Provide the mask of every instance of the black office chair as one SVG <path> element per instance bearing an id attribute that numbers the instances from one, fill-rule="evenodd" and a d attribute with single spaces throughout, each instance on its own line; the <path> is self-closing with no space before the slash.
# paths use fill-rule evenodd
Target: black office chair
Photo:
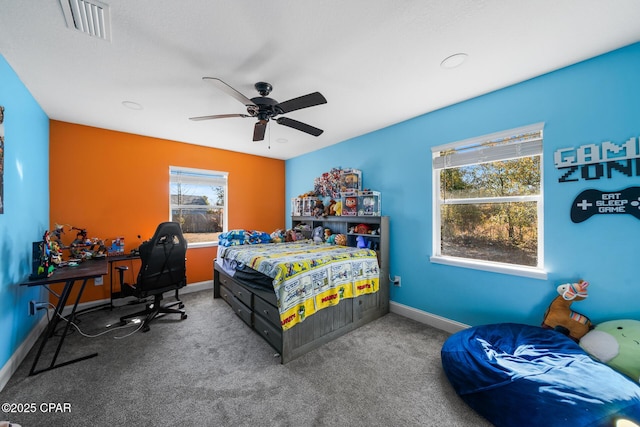
<path id="1" fill-rule="evenodd" d="M 128 319 L 142 316 L 146 316 L 141 328 L 143 332 L 149 331 L 149 323 L 160 314 L 172 313 L 181 315 L 181 319 L 186 319 L 187 315 L 183 309 L 184 305 L 178 295 L 178 290 L 186 285 L 186 257 L 187 243 L 184 238 L 179 224 L 175 222 L 164 222 L 159 225 L 151 239 L 141 244 L 139 250 L 141 264 L 136 283 L 130 284 L 124 282 L 124 271 L 129 268 L 125 266 L 118 267 L 122 296 L 134 296 L 140 299 L 154 296 L 153 303 L 146 303 L 146 309 L 120 318 L 122 325 Z M 169 291 L 175 291 L 177 302 L 162 305 L 163 294 Z M 179 305 L 178 309 L 170 308 Z"/>

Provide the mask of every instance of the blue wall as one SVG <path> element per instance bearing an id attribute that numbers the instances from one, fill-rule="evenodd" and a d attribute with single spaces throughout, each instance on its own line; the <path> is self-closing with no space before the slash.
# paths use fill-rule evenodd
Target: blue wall
<path id="1" fill-rule="evenodd" d="M 18 285 L 26 280 L 30 272 L 32 242 L 41 240 L 43 232 L 49 228 L 49 119 L 4 58 L 0 54 L 0 105 L 5 106 L 4 133 L 5 138 L 4 155 L 4 214 L 0 214 L 0 367 L 3 367 L 30 332 L 44 312 L 40 311 L 38 316 L 28 317 L 28 300 L 47 301 L 48 297 L 43 289 L 22 287 Z"/>
<path id="2" fill-rule="evenodd" d="M 640 281 L 637 264 L 640 260 L 640 221 L 630 215 L 599 215 L 577 225 L 571 222 L 569 214 L 572 201 L 583 190 L 589 188 L 612 191 L 640 184 L 640 171 L 634 170 L 634 176 L 614 175 L 612 179 L 559 183 L 560 172 L 553 165 L 553 154 L 557 149 L 607 141 L 621 144 L 632 137 L 640 138 L 640 43 L 630 46 L 495 92 L 287 161 L 286 166 L 287 197 L 291 198 L 313 189 L 313 179 L 334 167 L 351 167 L 363 170 L 364 187 L 382 192 L 382 213 L 391 217 L 391 275 L 402 276 L 402 287 L 392 287 L 391 299 L 398 303 L 471 325 L 507 321 L 540 324 L 546 307 L 557 294 L 554 288 L 562 282 L 582 278 L 590 282 L 590 298 L 571 307 L 597 322 L 619 318 L 640 318 Z M 535 279 L 430 263 L 432 232 L 431 200 L 432 196 L 431 147 L 521 126 L 544 121 L 544 240 L 546 279 Z"/>

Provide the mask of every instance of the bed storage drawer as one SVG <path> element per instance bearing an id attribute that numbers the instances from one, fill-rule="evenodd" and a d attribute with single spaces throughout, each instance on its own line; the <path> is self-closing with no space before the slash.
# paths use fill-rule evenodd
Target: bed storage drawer
<path id="1" fill-rule="evenodd" d="M 233 296 L 232 292 L 228 289 L 227 288 L 226 286 L 220 285 L 219 289 L 220 297 L 224 299 L 229 305 L 232 305 L 231 299 Z"/>
<path id="2" fill-rule="evenodd" d="M 232 286 L 230 290 L 232 291 L 234 296 L 244 303 L 247 307 L 252 307 L 253 297 L 253 293 L 241 285 L 236 282 L 231 281 Z"/>
<path id="3" fill-rule="evenodd" d="M 274 327 L 279 328 L 281 323 L 280 316 L 278 309 L 274 306 L 265 301 L 258 297 L 254 297 L 254 312 L 259 314 L 267 320 L 272 323 Z"/>
<path id="4" fill-rule="evenodd" d="M 233 280 L 225 273 L 221 274 L 220 273 L 218 279 L 221 286 L 224 286 L 228 288 L 229 290 L 231 287 L 231 283 L 233 283 Z M 215 267 L 214 269 L 214 275 L 215 273 Z"/>
<path id="5" fill-rule="evenodd" d="M 270 344 L 279 352 L 283 351 L 282 350 L 282 331 L 279 327 L 277 330 L 274 325 L 259 314 L 255 314 L 254 319 L 254 329 Z"/>
<path id="6" fill-rule="evenodd" d="M 246 306 L 239 300 L 235 296 L 231 296 L 231 305 L 234 311 L 247 325 L 251 327 L 254 325 L 252 320 L 253 314 L 250 308 Z"/>

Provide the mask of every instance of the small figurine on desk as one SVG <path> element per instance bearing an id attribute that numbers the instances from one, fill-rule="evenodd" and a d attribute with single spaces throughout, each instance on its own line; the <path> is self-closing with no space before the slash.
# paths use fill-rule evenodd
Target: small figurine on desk
<path id="1" fill-rule="evenodd" d="M 48 231 L 45 230 L 42 241 L 33 243 L 33 253 L 32 251 L 33 261 L 32 273 L 30 276 L 30 280 L 39 279 L 51 276 L 55 269 L 52 260 L 52 254 L 50 244 L 50 236 Z"/>

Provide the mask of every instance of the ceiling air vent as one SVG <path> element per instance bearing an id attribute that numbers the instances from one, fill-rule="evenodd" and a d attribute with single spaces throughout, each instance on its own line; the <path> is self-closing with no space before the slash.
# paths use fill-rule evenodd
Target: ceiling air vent
<path id="1" fill-rule="evenodd" d="M 64 14 L 67 26 L 94 37 L 110 41 L 111 32 L 110 29 L 109 6 L 96 0 L 59 0 Z"/>

